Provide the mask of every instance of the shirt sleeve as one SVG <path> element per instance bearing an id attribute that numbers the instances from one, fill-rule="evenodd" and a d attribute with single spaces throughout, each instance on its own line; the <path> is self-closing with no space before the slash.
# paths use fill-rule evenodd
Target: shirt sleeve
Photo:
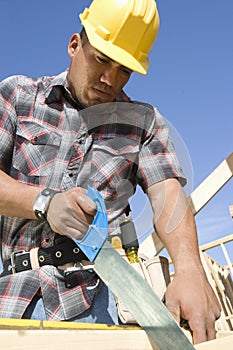
<path id="1" fill-rule="evenodd" d="M 169 133 L 169 129 L 164 119 L 159 112 L 155 108 L 153 121 L 150 126 L 147 127 L 148 136 L 146 140 L 143 144 L 139 156 L 139 163 L 137 177 L 139 185 L 146 191 L 151 185 L 169 178 L 177 178 L 183 187 L 187 182 L 180 164 L 172 141 Z"/>
<path id="2" fill-rule="evenodd" d="M 18 80 L 16 76 L 12 76 L 4 80 L 0 84 L 0 138 L 1 142 L 0 153 L 0 163 L 5 171 L 9 170 L 11 164 L 11 160 L 14 144 L 14 134 L 16 129 L 17 119 L 17 115 L 15 107 L 16 106 L 17 90 L 17 80 Z"/>

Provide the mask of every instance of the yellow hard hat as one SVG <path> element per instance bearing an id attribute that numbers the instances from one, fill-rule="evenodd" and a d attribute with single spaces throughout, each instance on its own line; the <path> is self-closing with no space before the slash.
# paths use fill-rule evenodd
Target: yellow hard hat
<path id="1" fill-rule="evenodd" d="M 149 61 L 148 57 L 158 33 L 159 27 L 159 16 L 156 4 L 154 0 L 93 0 L 89 8 L 86 8 L 80 16 L 81 22 L 86 31 L 90 44 L 98 50 L 113 60 L 126 67 L 141 74 L 146 74 L 149 66 Z"/>

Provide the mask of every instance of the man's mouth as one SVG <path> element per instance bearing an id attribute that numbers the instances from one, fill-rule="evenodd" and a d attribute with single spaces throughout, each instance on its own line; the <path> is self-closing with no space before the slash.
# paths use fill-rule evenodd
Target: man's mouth
<path id="1" fill-rule="evenodd" d="M 110 93 L 105 90 L 104 90 L 97 88 L 93 88 L 93 89 L 97 95 L 101 97 L 106 97 L 104 98 L 109 97 L 112 95 Z"/>

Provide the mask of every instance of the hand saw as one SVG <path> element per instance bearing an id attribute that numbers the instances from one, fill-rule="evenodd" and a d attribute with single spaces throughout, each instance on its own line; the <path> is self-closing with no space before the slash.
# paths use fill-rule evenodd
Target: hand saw
<path id="1" fill-rule="evenodd" d="M 82 240 L 74 240 L 78 246 L 94 264 L 94 270 L 103 281 L 128 309 L 130 313 L 134 316 L 138 323 L 146 332 L 150 338 L 160 350 L 193 350 L 195 349 L 178 325 L 165 306 L 160 300 L 149 285 L 120 255 L 111 245 L 108 240 L 108 221 L 106 208 L 102 195 L 95 189 L 89 186 L 87 195 L 96 203 L 97 211 L 93 222 L 88 231 Z"/>

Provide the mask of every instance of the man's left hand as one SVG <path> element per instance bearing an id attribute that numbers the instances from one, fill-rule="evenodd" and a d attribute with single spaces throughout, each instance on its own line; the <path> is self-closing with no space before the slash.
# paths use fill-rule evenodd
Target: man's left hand
<path id="1" fill-rule="evenodd" d="M 199 270 L 197 267 L 185 269 L 174 276 L 173 280 L 168 286 L 166 294 L 166 306 L 179 324 L 182 318 L 188 321 L 191 331 L 193 339 L 193 343 L 195 344 L 215 339 L 216 335 L 215 326 L 215 321 L 220 317 L 221 309 L 218 301 L 207 279 L 204 271 L 200 271 L 202 268 L 201 265 Z"/>

